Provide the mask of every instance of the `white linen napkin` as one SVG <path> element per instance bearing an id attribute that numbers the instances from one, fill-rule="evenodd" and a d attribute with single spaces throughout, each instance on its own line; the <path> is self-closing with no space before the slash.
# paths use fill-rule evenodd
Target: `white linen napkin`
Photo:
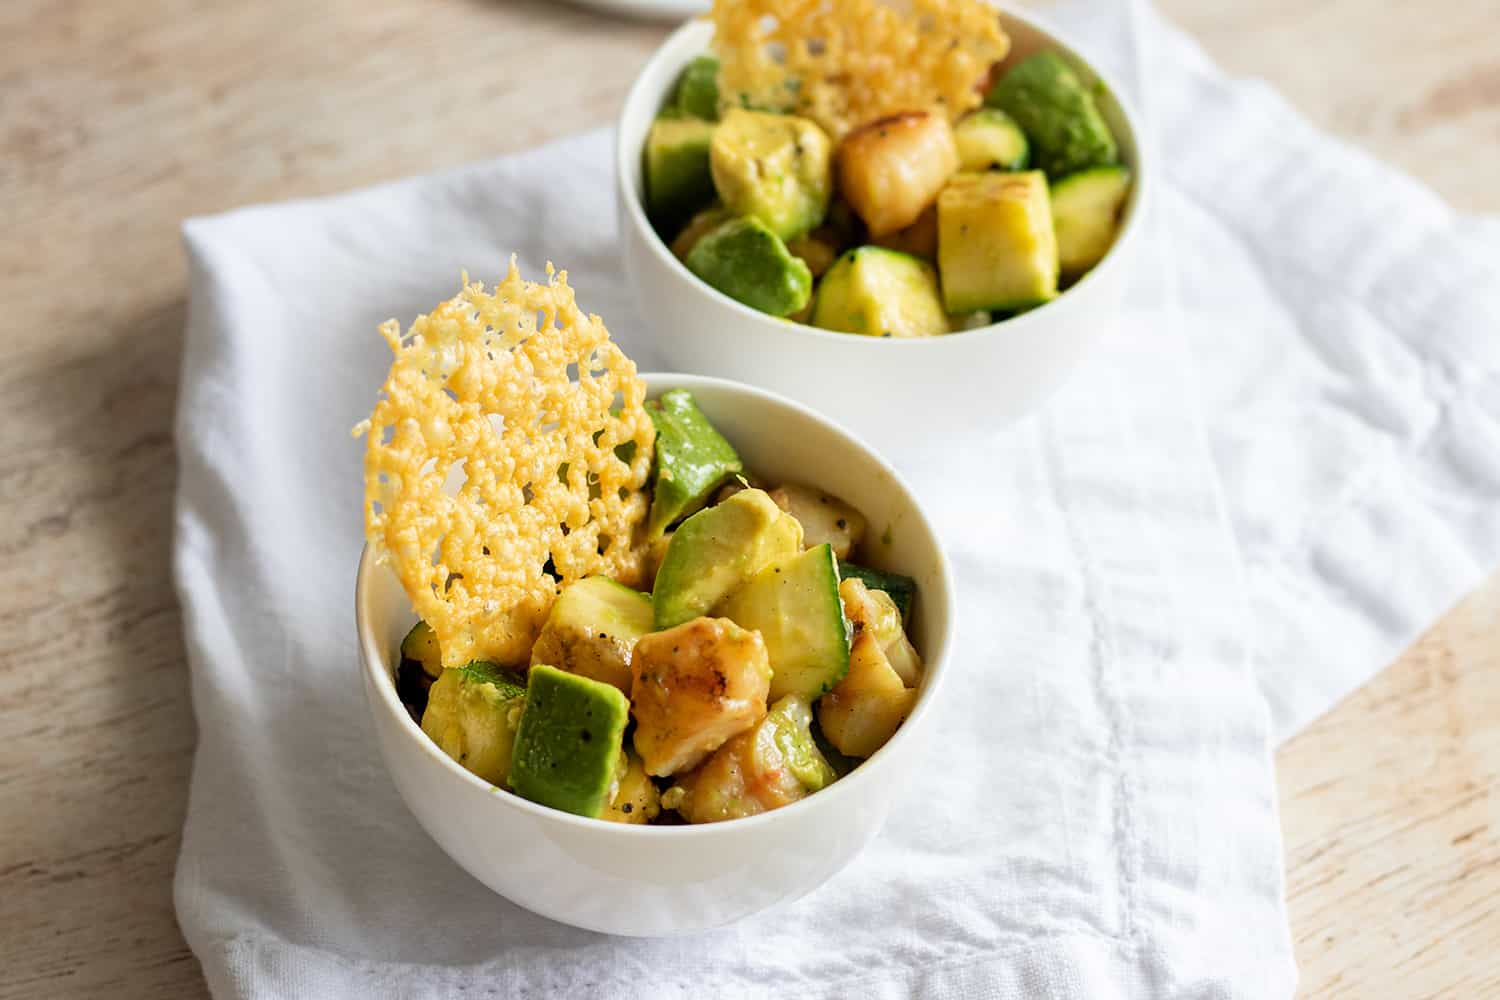
<path id="1" fill-rule="evenodd" d="M 334 198 L 242 210 L 185 226 L 193 283 L 178 426 L 180 472 L 175 557 L 200 735 L 176 888 L 179 919 L 216 995 L 227 997 L 491 996 L 1266 997 L 1290 995 L 1295 977 L 1284 911 L 1271 744 L 1377 670 L 1500 557 L 1499 273 L 1475 233 L 1416 185 L 1316 133 L 1261 87 L 1226 82 L 1185 39 L 1143 7 L 1100 4 L 1061 12 L 1132 91 L 1158 141 L 1155 229 L 1120 328 L 1042 414 L 1014 426 L 957 432 L 929 455 L 896 455 L 943 530 L 958 582 L 959 653 L 922 774 L 881 837 L 845 871 L 807 898 L 733 927 L 681 940 L 622 940 L 562 927 L 507 904 L 445 859 L 405 810 L 379 761 L 358 683 L 351 594 L 360 541 L 360 445 L 347 432 L 368 410 L 390 357 L 374 326 L 392 314 L 405 321 L 455 291 L 459 270 L 496 277 L 513 249 L 530 275 L 554 259 L 645 371 L 660 364 L 617 261 L 608 136 L 596 132 L 520 156 Z"/>

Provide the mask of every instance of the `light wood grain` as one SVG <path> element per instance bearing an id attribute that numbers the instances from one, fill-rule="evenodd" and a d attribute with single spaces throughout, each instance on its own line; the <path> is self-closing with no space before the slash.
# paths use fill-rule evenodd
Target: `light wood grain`
<path id="1" fill-rule="evenodd" d="M 665 31 L 545 3 L 460 0 L 97 3 L 14 0 L 0 7 L 0 283 L 8 355 L 0 376 L 8 417 L 0 426 L 0 775 L 0 997 L 150 997 L 201 995 L 202 978 L 175 925 L 169 897 L 194 737 L 177 608 L 167 565 L 174 475 L 171 430 L 184 312 L 184 274 L 176 227 L 183 217 L 256 201 L 323 193 L 517 150 L 612 118 L 631 76 Z M 1476 996 L 1500 992 L 1500 913 L 1491 901 L 1500 885 L 1500 733 L 1500 576 L 1370 686 L 1284 748 L 1279 756 L 1293 926 L 1307 996 Z M 1500 209 L 1500 67 L 1490 0 L 1456 0 L 1434 17 L 1427 5 L 1329 0 L 1319 4 L 1173 1 L 1166 6 L 1236 71 L 1266 76 L 1317 121 L 1416 172 L 1465 209 Z"/>

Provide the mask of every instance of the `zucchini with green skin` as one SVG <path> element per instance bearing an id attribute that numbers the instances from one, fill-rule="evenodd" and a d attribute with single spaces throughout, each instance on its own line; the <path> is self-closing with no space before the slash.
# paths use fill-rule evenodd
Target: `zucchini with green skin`
<path id="1" fill-rule="evenodd" d="M 1040 171 L 961 173 L 954 178 L 938 197 L 939 265 L 944 303 L 948 313 L 961 314 L 976 311 L 1010 311 L 1040 305 L 1058 296 L 1058 252 L 1046 179 Z"/>
<path id="2" fill-rule="evenodd" d="M 900 612 L 903 623 L 909 620 L 912 605 L 916 591 L 916 583 L 913 578 L 901 574 L 886 572 L 842 560 L 839 565 L 841 580 L 857 579 L 863 582 L 869 589 L 882 591 L 888 595 Z"/>
<path id="3" fill-rule="evenodd" d="M 418 621 L 403 639 L 400 649 L 403 660 L 415 661 L 429 678 L 435 679 L 440 676 L 443 669 L 439 644 L 434 632 L 425 621 Z"/>
<path id="4" fill-rule="evenodd" d="M 997 108 L 981 108 L 964 116 L 954 125 L 954 136 L 958 151 L 961 171 L 1012 170 L 1024 170 L 1030 162 L 1030 145 L 1025 133 L 1010 116 Z"/>
<path id="5" fill-rule="evenodd" d="M 794 694 L 811 701 L 832 689 L 848 671 L 850 637 L 840 597 L 837 561 L 827 543 L 766 566 L 716 608 L 715 613 L 761 634 L 773 672 L 769 695 L 773 701 Z"/>
<path id="6" fill-rule="evenodd" d="M 1051 187 L 1051 205 L 1062 276 L 1070 279 L 1077 278 L 1097 264 L 1112 246 L 1118 227 L 1121 211 L 1130 189 L 1131 179 L 1129 170 L 1125 166 L 1112 165 L 1091 168 L 1056 180 Z"/>
<path id="7" fill-rule="evenodd" d="M 1059 53 L 1048 50 L 1035 53 L 1008 70 L 993 86 L 984 103 L 1000 109 L 1017 122 L 1030 140 L 1033 164 L 1055 178 L 1089 168 L 1118 162 L 1117 142 L 1098 108 L 1092 92 L 1078 71 Z"/>
<path id="8" fill-rule="evenodd" d="M 949 324 L 938 286 L 937 274 L 929 263 L 917 257 L 879 246 L 864 246 L 844 253 L 822 278 L 811 318 L 812 324 L 821 328 L 876 337 L 926 337 L 948 333 Z"/>
<path id="9" fill-rule="evenodd" d="M 444 670 L 431 686 L 420 727 L 445 753 L 466 769 L 492 784 L 503 786 L 507 780 L 512 761 L 512 746 L 520 710 L 526 691 L 519 678 L 492 663 L 477 661 L 463 667 Z"/>
<path id="10" fill-rule="evenodd" d="M 775 727 L 774 742 L 780 750 L 785 766 L 809 792 L 819 791 L 837 779 L 838 775 L 820 750 L 811 731 L 813 718 L 811 707 L 808 701 L 795 695 L 787 695 L 771 706 L 766 721 Z"/>

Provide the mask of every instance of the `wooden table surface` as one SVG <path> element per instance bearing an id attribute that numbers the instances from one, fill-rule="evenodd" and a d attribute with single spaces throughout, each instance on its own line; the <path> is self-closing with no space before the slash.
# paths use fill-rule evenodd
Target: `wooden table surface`
<path id="1" fill-rule="evenodd" d="M 185 309 L 179 220 L 250 202 L 314 195 L 499 154 L 610 120 L 634 71 L 665 32 L 548 3 L 460 0 L 83 3 L 79 0 L 10 0 L 0 8 L 0 301 L 5 315 L 0 390 L 11 415 L 0 424 L 0 652 L 0 997 L 201 995 L 202 978 L 174 923 L 170 892 L 194 739 L 178 610 L 168 569 L 174 463 L 171 429 Z M 1371 684 L 1278 751 L 1291 921 L 1306 997 L 1500 997 L 1500 575 L 1461 604 Z M 1164 5 L 1232 71 L 1266 77 L 1316 121 L 1425 179 L 1463 210 L 1500 211 L 1500 61 L 1494 0 L 1418 2 L 1172 0 Z"/>

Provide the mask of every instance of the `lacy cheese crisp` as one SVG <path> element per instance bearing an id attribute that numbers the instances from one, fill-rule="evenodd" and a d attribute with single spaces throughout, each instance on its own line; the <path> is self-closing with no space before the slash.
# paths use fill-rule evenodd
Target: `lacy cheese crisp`
<path id="1" fill-rule="evenodd" d="M 513 259 L 508 275 L 491 293 L 465 277 L 461 293 L 415 321 L 404 337 L 394 320 L 380 328 L 396 356 L 372 416 L 355 430 L 368 434 L 365 462 L 365 534 L 376 555 L 395 570 L 416 610 L 437 635 L 445 667 L 486 659 L 508 665 L 522 665 L 561 587 L 595 573 L 635 586 L 642 584 L 645 553 L 638 541 L 650 498 L 645 490 L 652 459 L 655 428 L 643 407 L 646 386 L 598 317 L 581 312 L 564 273 L 549 272 L 546 284 L 523 281 Z"/>
<path id="2" fill-rule="evenodd" d="M 861 124 L 895 112 L 940 110 L 953 119 L 982 103 L 977 84 L 1009 51 L 1009 40 L 1001 28 L 996 8 L 977 0 L 909 0 L 900 4 L 875 0 L 716 0 L 711 14 L 715 27 L 713 46 L 721 61 L 719 87 L 721 104 L 787 112 L 810 117 L 837 139 Z"/>

